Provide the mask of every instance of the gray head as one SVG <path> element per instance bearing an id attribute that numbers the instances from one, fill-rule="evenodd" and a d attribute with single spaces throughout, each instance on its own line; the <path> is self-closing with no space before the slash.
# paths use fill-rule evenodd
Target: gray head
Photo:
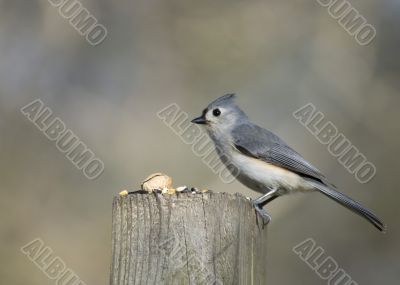
<path id="1" fill-rule="evenodd" d="M 201 116 L 192 120 L 192 123 L 200 124 L 205 125 L 208 131 L 228 130 L 232 128 L 236 125 L 240 124 L 247 121 L 248 119 L 246 115 L 234 102 L 235 94 L 227 94 L 218 98 L 209 104 L 206 109 L 204 109 Z"/>

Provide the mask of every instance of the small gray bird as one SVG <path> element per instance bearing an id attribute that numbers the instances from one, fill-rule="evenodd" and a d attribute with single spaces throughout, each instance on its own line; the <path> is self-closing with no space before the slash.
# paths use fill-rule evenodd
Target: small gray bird
<path id="1" fill-rule="evenodd" d="M 318 169 L 308 162 L 275 134 L 252 123 L 241 109 L 234 102 L 235 94 L 227 94 L 209 104 L 200 117 L 193 119 L 192 123 L 204 125 L 208 134 L 214 142 L 218 155 L 231 172 L 244 185 L 264 195 L 252 201 L 256 210 L 267 224 L 272 217 L 262 208 L 269 202 L 282 195 L 294 192 L 308 192 L 316 190 L 320 192 L 356 213 L 365 218 L 381 231 L 385 231 L 386 226 L 376 215 L 358 203 L 336 189 Z"/>

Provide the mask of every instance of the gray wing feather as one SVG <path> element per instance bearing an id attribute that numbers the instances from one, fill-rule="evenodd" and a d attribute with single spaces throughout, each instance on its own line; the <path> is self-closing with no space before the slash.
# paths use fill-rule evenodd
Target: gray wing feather
<path id="1" fill-rule="evenodd" d="M 271 132 L 255 125 L 242 125 L 233 130 L 233 142 L 236 148 L 244 154 L 248 155 L 294 172 L 302 176 L 305 180 L 322 193 L 344 206 L 365 218 L 381 231 L 386 232 L 386 225 L 373 213 L 354 200 L 342 193 L 336 190 L 334 185 L 328 182 L 325 176 L 316 168 L 308 162 L 299 154 L 288 146 L 278 137 Z"/>
<path id="2" fill-rule="evenodd" d="M 292 171 L 300 175 L 312 178 L 322 182 L 325 184 L 332 186 L 327 180 L 326 178 L 318 169 L 308 162 L 299 154 L 291 148 L 280 138 L 271 132 L 258 126 L 254 125 L 245 124 L 237 127 L 232 133 L 234 146 L 240 151 L 245 154 L 272 164 Z"/>

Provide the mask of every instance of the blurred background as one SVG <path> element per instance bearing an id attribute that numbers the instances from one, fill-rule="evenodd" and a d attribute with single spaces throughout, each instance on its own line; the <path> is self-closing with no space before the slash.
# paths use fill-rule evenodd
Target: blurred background
<path id="1" fill-rule="evenodd" d="M 326 174 L 340 189 L 377 213 L 390 227 L 385 236 L 362 219 L 321 195 L 294 195 L 275 200 L 268 208 L 274 219 L 269 226 L 269 259 L 267 284 L 326 284 L 292 252 L 292 248 L 307 238 L 313 238 L 359 284 L 397 284 L 400 276 L 399 188 L 397 184 L 399 134 L 400 42 L 400 1 L 352 0 L 351 4 L 377 29 L 377 36 L 369 46 L 360 46 L 316 1 L 294 0 L 216 0 L 191 1 L 187 0 L 138 0 L 126 1 L 82 0 L 82 4 L 108 29 L 108 36 L 99 46 L 91 46 L 47 0 L 2 0 L 0 6 L 0 223 L 0 275 L 4 284 L 54 284 L 20 251 L 20 247 L 39 237 L 88 285 L 108 284 L 111 260 L 111 208 L 113 196 L 123 189 L 138 189 L 142 180 L 151 173 L 162 171 L 173 177 L 175 186 L 186 185 L 233 193 L 239 192 L 254 198 L 258 195 L 238 183 L 225 184 L 155 114 L 170 103 L 177 104 L 192 117 L 197 116 L 210 101 L 228 92 L 235 92 L 238 96 L 237 102 L 256 123 L 275 132 Z M 366 184 L 360 184 L 307 129 L 292 117 L 293 112 L 311 101 L 378 168 L 375 178 Z M 20 112 L 21 108 L 39 97 L 105 164 L 104 172 L 97 180 L 89 180 Z"/>

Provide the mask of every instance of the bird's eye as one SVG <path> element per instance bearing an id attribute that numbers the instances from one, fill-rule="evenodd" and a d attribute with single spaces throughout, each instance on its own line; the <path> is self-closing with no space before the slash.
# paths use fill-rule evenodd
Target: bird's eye
<path id="1" fill-rule="evenodd" d="M 221 114 L 221 111 L 218 109 L 214 109 L 213 111 L 213 115 L 217 117 Z"/>

